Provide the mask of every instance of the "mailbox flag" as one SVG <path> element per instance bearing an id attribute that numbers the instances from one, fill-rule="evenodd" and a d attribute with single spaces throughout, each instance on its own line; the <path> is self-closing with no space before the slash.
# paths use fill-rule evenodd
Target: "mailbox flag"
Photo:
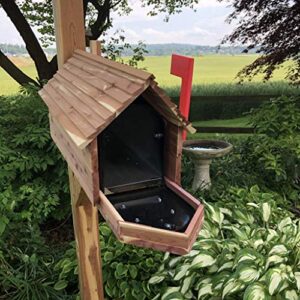
<path id="1" fill-rule="evenodd" d="M 188 120 L 189 116 L 192 84 L 194 64 L 194 58 L 189 57 L 175 54 L 172 54 L 171 67 L 171 74 L 182 78 L 181 87 L 179 107 L 181 114 Z M 187 139 L 186 138 L 186 131 L 184 131 L 183 136 L 183 140 Z"/>

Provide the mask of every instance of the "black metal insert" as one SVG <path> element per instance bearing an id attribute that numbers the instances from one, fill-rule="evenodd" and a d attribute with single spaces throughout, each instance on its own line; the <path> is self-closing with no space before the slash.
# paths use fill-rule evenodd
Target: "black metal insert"
<path id="1" fill-rule="evenodd" d="M 164 130 L 165 124 L 163 118 L 140 96 L 123 112 L 102 132 L 98 138 L 99 151 L 100 179 L 100 188 L 106 193 L 107 189 L 111 192 L 120 192 L 126 190 L 135 190 L 139 186 L 142 188 L 151 185 L 155 185 L 163 179 L 163 164 Z"/>
<path id="2" fill-rule="evenodd" d="M 195 210 L 175 193 L 166 187 L 164 181 L 163 167 L 164 145 L 164 137 L 165 121 L 141 96 L 123 112 L 102 132 L 98 138 L 98 146 L 100 177 L 100 187 L 125 221 L 132 222 L 173 231 L 184 232 L 194 214 Z"/>
<path id="3" fill-rule="evenodd" d="M 108 196 L 108 198 L 120 214 L 124 220 L 135 223 L 141 224 L 173 231 L 181 232 L 185 231 L 195 211 L 192 207 L 172 191 L 165 187 L 158 187 L 156 188 L 150 188 L 133 192 L 122 193 Z"/>

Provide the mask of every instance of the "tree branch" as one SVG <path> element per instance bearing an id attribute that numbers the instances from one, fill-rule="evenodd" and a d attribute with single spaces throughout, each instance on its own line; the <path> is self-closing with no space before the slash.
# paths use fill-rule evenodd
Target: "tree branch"
<path id="1" fill-rule="evenodd" d="M 53 75 L 53 71 L 42 48 L 39 43 L 36 37 L 27 21 L 17 5 L 14 0 L 6 1 L 8 0 L 0 0 L 0 4 L 7 14 L 25 42 L 26 48 L 29 54 L 33 60 L 35 64 L 37 71 L 39 79 L 50 79 Z"/>
<path id="2" fill-rule="evenodd" d="M 32 83 L 38 86 L 38 83 L 21 71 L 13 62 L 9 60 L 7 56 L 0 50 L 0 66 L 16 81 L 21 85 L 26 85 L 30 83 Z"/>

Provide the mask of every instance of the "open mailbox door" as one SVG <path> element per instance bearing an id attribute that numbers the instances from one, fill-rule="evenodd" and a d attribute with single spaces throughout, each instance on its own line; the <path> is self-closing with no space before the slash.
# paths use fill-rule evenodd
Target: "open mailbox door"
<path id="1" fill-rule="evenodd" d="M 180 187 L 180 178 L 183 129 L 193 132 L 193 128 L 180 113 L 176 106 L 171 100 L 157 85 L 152 74 L 121 64 L 81 50 L 76 50 L 73 55 L 44 87 L 39 93 L 50 110 L 50 129 L 52 137 L 91 202 L 99 207 L 101 213 L 119 239 L 123 242 L 184 255 L 191 249 L 203 221 L 203 205 L 195 198 Z"/>
<path id="2" fill-rule="evenodd" d="M 110 214 L 115 215 L 116 219 L 111 216 L 106 217 L 118 238 L 124 242 L 171 252 L 178 254 L 184 254 L 189 251 L 196 237 L 203 218 L 203 208 L 199 201 L 186 192 L 173 181 L 164 176 L 164 165 L 166 120 L 141 96 L 134 102 L 98 136 L 99 173 L 101 194 L 100 208 L 107 205 L 103 212 L 105 218 L 105 211 L 116 210 Z"/>

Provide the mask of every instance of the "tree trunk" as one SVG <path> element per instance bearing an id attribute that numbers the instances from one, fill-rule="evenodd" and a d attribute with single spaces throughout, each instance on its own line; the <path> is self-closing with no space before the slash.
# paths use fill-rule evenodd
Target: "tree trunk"
<path id="1" fill-rule="evenodd" d="M 14 0 L 0 0 L 0 3 L 7 14 L 20 34 L 24 41 L 28 52 L 35 64 L 37 70 L 38 76 L 40 80 L 47 80 L 51 78 L 54 74 L 55 70 L 52 69 L 51 65 L 48 61 L 46 56 L 43 50 L 31 28 L 29 24 L 22 13 L 17 5 Z"/>
<path id="2" fill-rule="evenodd" d="M 0 66 L 16 81 L 21 85 L 25 85 L 31 83 L 35 83 L 33 84 L 37 85 L 39 84 L 24 73 L 14 64 L 8 58 L 0 49 Z"/>

